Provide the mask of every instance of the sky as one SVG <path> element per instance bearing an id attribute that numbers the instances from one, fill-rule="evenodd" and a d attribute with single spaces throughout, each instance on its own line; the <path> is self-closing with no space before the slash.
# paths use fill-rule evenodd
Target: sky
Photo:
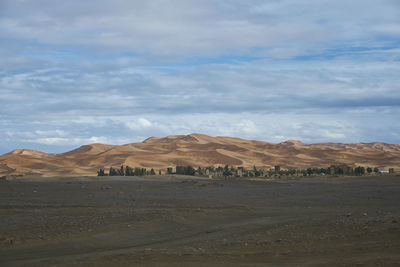
<path id="1" fill-rule="evenodd" d="M 112 0 L 0 0 L 0 155 L 20 147 L 55 152 L 63 152 L 90 143 L 123 144 L 142 141 L 148 137 L 181 134 L 202 133 L 214 136 L 232 136 L 278 143 L 292 138 L 307 143 L 330 142 L 375 142 L 400 143 L 400 0 L 309 0 L 305 1 L 289 0 L 227 0 L 223 1 L 201 0 Z"/>

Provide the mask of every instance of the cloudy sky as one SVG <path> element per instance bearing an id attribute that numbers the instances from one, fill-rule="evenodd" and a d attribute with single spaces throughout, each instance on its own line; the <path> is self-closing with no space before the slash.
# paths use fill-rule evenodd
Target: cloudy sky
<path id="1" fill-rule="evenodd" d="M 326 142 L 365 142 L 380 141 L 400 144 L 400 1 L 394 0 L 270 0 L 266 1 L 248 0 L 167 0 L 130 1 L 126 0 L 0 0 L 0 154 L 19 148 L 30 148 L 53 152 L 67 151 L 81 145 L 96 142 L 118 144 L 140 141 L 148 137 L 197 132 L 212 135 L 228 135 L 277 143 L 289 139 L 297 139 L 307 143 Z"/>

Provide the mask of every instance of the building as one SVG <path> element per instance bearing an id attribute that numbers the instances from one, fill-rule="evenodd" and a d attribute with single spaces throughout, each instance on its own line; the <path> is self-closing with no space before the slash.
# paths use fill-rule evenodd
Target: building
<path id="1" fill-rule="evenodd" d="M 353 168 L 345 164 L 341 165 L 337 167 L 342 170 L 342 173 L 346 175 L 353 175 L 354 173 L 354 172 Z"/>
<path id="2" fill-rule="evenodd" d="M 329 175 L 334 175 L 336 171 L 335 169 L 336 169 L 334 165 L 331 165 L 328 169 L 327 171 Z"/>
<path id="3" fill-rule="evenodd" d="M 332 175 L 354 175 L 354 169 L 351 167 L 345 164 L 341 164 L 343 165 L 336 165 L 338 166 L 332 165 L 327 169 L 327 174 Z"/>
<path id="4" fill-rule="evenodd" d="M 280 171 L 280 166 L 278 165 L 276 165 L 274 169 L 275 171 L 275 173 L 279 173 Z"/>
<path id="5" fill-rule="evenodd" d="M 186 169 L 185 166 L 176 166 L 176 174 L 179 174 L 184 175 L 186 173 Z"/>

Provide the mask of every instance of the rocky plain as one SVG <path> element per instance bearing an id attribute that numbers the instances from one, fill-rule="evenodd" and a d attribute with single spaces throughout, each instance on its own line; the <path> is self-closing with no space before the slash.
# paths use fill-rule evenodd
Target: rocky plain
<path id="1" fill-rule="evenodd" d="M 390 175 L 363 177 L 315 177 L 284 179 L 212 179 L 184 176 L 163 176 L 140 177 L 69 177 L 35 178 L 0 181 L 0 266 L 400 266 L 400 176 Z"/>

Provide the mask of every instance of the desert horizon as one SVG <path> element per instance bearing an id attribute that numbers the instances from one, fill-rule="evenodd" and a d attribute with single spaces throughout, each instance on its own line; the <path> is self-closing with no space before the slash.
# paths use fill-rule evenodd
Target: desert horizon
<path id="1" fill-rule="evenodd" d="M 51 0 L 0 0 L 0 267 L 59 266 L 105 267 L 122 266 L 164 267 L 209 266 L 227 267 L 292 266 L 400 266 L 400 14 L 400 0 L 330 0 L 320 1 L 270 0 L 226 1 L 200 0 L 84 0 L 55 1 Z"/>
<path id="2" fill-rule="evenodd" d="M 400 165 L 400 145 L 380 142 L 347 144 L 343 143 L 328 143 L 306 144 L 300 141 L 290 140 L 276 144 L 260 141 L 232 137 L 220 136 L 214 137 L 203 134 L 191 134 L 189 135 L 173 135 L 165 137 L 150 137 L 141 142 L 117 145 L 102 144 L 98 143 L 80 146 L 81 147 L 62 153 L 49 153 L 27 149 L 17 149 L 0 156 L 0 176 L 15 175 L 71 176 L 82 175 L 96 175 L 99 169 L 114 167 L 118 168 L 122 165 L 152 169 L 166 173 L 167 168 L 178 166 L 208 167 L 229 166 L 250 168 L 254 166 L 264 169 L 270 169 L 277 165 L 284 169 L 328 168 L 332 165 L 348 165 L 352 167 L 359 166 L 386 169 L 393 168 L 397 170 Z"/>
<path id="3" fill-rule="evenodd" d="M 188 136 L 199 135 L 208 136 L 214 138 L 223 138 L 244 139 L 250 141 L 256 141 L 268 143 L 272 144 L 276 144 L 289 143 L 309 145 L 328 144 L 348 145 L 363 144 L 375 144 L 396 145 L 400 145 L 396 143 L 385 142 L 378 140 L 366 142 L 361 141 L 357 142 L 336 142 L 332 141 L 320 142 L 304 142 L 299 139 L 290 139 L 279 142 L 270 142 L 260 139 L 248 139 L 241 137 L 237 136 L 233 136 L 219 135 L 213 136 L 206 133 L 200 133 L 194 132 L 196 133 L 182 134 L 173 134 L 162 137 L 160 136 L 150 136 L 146 138 L 141 141 L 127 143 L 118 145 L 118 146 L 122 146 L 131 144 L 136 143 L 145 143 L 149 140 L 155 139 L 155 140 L 163 138 L 183 137 Z M 68 152 L 87 145 L 96 145 L 117 146 L 117 145 L 109 143 L 93 142 L 95 143 L 82 144 L 68 151 L 60 152 L 48 152 L 41 150 L 30 148 L 26 148 L 18 147 L 2 154 L 0 156 L 11 153 L 15 152 L 24 151 L 29 151 L 48 154 L 60 154 Z"/>

